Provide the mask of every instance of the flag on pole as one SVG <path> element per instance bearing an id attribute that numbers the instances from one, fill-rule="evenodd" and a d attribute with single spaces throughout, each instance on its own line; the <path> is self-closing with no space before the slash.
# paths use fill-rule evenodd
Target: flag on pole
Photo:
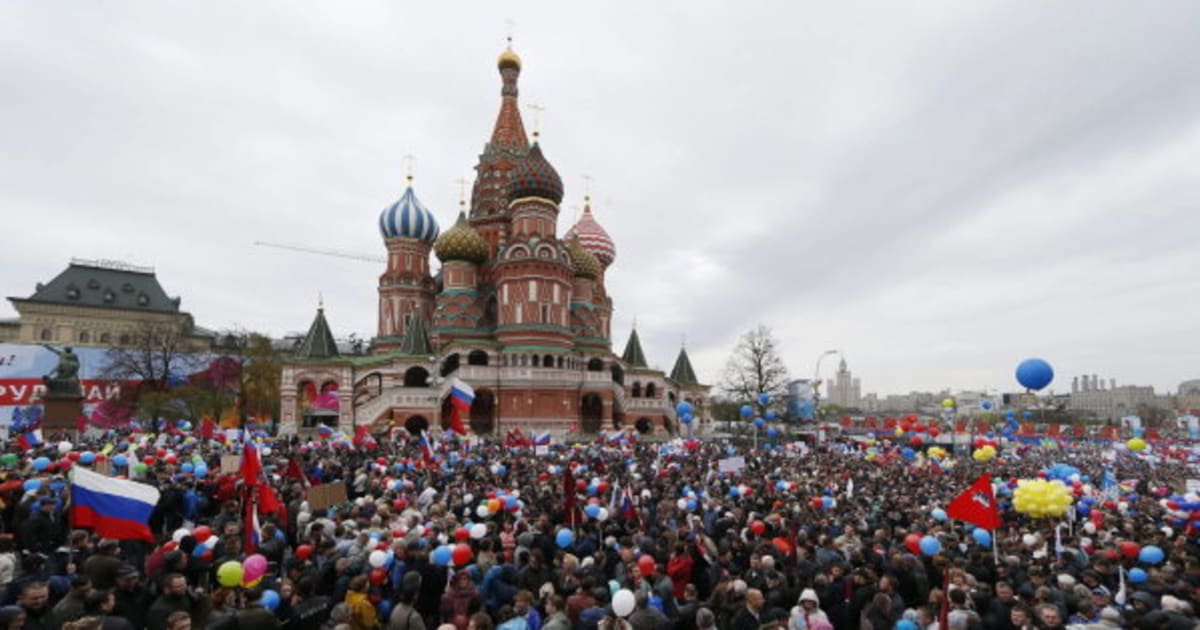
<path id="1" fill-rule="evenodd" d="M 71 471 L 71 517 L 74 526 L 90 528 L 100 537 L 119 540 L 126 539 L 139 539 L 153 542 L 154 538 L 149 526 L 150 517 L 160 499 L 160 491 L 152 486 L 136 482 L 111 478 L 80 467 L 73 467 Z"/>
<path id="2" fill-rule="evenodd" d="M 467 430 L 463 419 L 464 415 L 469 417 L 470 409 L 475 397 L 474 390 L 466 383 L 456 377 L 452 383 L 450 393 L 451 410 L 450 429 L 460 435 L 467 435 Z"/>
<path id="3" fill-rule="evenodd" d="M 547 445 L 551 445 L 551 435 L 549 431 L 543 431 L 535 436 L 534 442 L 536 446 Z"/>
<path id="4" fill-rule="evenodd" d="M 433 446 L 429 439 L 427 434 L 425 431 L 421 431 L 419 442 L 419 446 L 421 450 L 423 458 L 426 462 L 431 462 L 434 458 Z"/>
<path id="5" fill-rule="evenodd" d="M 258 449 L 252 440 L 246 439 L 243 444 L 242 458 L 241 463 L 241 474 L 243 482 L 246 487 L 255 487 L 260 483 L 260 479 L 263 473 L 263 469 Z M 250 435 L 247 431 L 246 436 Z"/>
<path id="6" fill-rule="evenodd" d="M 994 496 L 990 474 L 985 473 L 981 476 L 966 490 L 960 494 L 948 504 L 946 511 L 949 517 L 971 523 L 984 529 L 991 530 L 997 529 L 1002 523 L 996 501 Z"/>

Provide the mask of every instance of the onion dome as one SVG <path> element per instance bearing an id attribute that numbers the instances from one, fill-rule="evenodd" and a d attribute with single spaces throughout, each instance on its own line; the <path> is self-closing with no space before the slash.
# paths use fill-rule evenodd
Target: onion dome
<path id="1" fill-rule="evenodd" d="M 512 173 L 512 177 L 509 183 L 508 196 L 510 202 L 514 200 L 529 197 L 535 197 L 547 200 L 557 205 L 561 202 L 563 195 L 563 185 L 560 176 L 550 163 L 544 158 L 539 144 L 535 142 L 525 157 L 518 161 Z"/>
<path id="2" fill-rule="evenodd" d="M 570 241 L 567 245 L 567 251 L 569 255 L 574 274 L 579 277 L 591 279 L 596 279 L 602 273 L 603 269 L 600 263 L 595 256 L 580 244 L 579 240 L 576 238 Z"/>
<path id="3" fill-rule="evenodd" d="M 487 260 L 489 251 L 488 244 L 467 220 L 465 213 L 461 211 L 455 224 L 438 238 L 434 247 L 435 254 L 441 262 L 458 261 L 464 261 L 476 264 L 482 264 Z"/>
<path id="4" fill-rule="evenodd" d="M 512 50 L 510 41 L 510 45 L 499 55 L 497 62 L 499 70 L 512 69 L 519 71 L 521 68 L 521 58 Z"/>
<path id="5" fill-rule="evenodd" d="M 408 187 L 400 199 L 387 207 L 381 212 L 379 220 L 380 231 L 385 239 L 400 238 L 412 238 L 431 243 L 438 237 L 439 228 L 432 214 L 416 197 L 412 187 L 410 176 Z"/>
<path id="6" fill-rule="evenodd" d="M 608 233 L 595 219 L 590 207 L 590 199 L 585 198 L 585 204 L 582 216 L 575 225 L 570 228 L 564 236 L 568 239 L 577 237 L 581 245 L 591 253 L 606 268 L 610 266 L 615 259 L 616 253 L 615 245 Z"/>

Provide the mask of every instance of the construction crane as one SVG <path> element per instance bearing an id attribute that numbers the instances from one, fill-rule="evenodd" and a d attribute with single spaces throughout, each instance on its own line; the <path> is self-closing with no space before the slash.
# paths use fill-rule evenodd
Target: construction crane
<path id="1" fill-rule="evenodd" d="M 373 256 L 332 249 L 311 247 L 292 244 L 261 241 L 255 241 L 253 245 L 312 254 L 344 258 L 375 263 L 386 263 L 387 259 L 383 257 Z"/>

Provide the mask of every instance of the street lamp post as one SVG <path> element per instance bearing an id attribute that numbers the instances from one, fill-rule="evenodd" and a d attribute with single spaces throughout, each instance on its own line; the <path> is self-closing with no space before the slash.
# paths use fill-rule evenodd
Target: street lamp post
<path id="1" fill-rule="evenodd" d="M 816 443 L 819 444 L 820 430 L 820 414 L 819 410 L 820 392 L 820 367 L 824 358 L 836 354 L 840 354 L 840 351 L 833 349 L 825 351 L 819 355 L 816 361 L 814 372 L 813 387 L 813 410 L 814 420 L 817 425 Z"/>

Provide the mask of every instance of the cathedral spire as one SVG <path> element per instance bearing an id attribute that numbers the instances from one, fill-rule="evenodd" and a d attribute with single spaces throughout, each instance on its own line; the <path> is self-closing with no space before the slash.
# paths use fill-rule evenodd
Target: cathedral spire
<path id="1" fill-rule="evenodd" d="M 488 148 L 492 152 L 504 150 L 521 155 L 528 150 L 529 146 L 517 100 L 518 94 L 518 80 L 521 69 L 521 58 L 512 50 L 510 37 L 508 46 L 498 59 L 498 67 L 502 80 L 502 97 L 501 108 L 497 118 Z"/>
<path id="2" fill-rule="evenodd" d="M 622 356 L 623 361 L 631 368 L 647 368 L 648 365 L 635 327 L 632 331 Z"/>
<path id="3" fill-rule="evenodd" d="M 323 298 L 317 312 L 309 330 L 297 351 L 297 356 L 310 359 L 338 357 L 337 346 L 323 311 Z"/>
<path id="4" fill-rule="evenodd" d="M 683 385 L 697 385 L 698 381 L 688 355 L 685 348 L 682 347 L 669 377 L 678 384 Z"/>

